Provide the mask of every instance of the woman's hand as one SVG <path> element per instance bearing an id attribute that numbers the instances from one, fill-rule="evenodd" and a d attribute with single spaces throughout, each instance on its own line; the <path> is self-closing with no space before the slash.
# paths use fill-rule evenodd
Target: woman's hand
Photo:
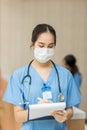
<path id="1" fill-rule="evenodd" d="M 40 99 L 38 102 L 38 104 L 48 103 L 52 103 L 52 101 L 45 99 Z"/>
<path id="2" fill-rule="evenodd" d="M 52 114 L 51 114 L 55 119 L 56 121 L 60 122 L 64 122 L 72 117 L 73 113 L 73 109 L 72 108 L 68 108 L 65 112 L 65 110 L 60 110 L 52 112 Z"/>

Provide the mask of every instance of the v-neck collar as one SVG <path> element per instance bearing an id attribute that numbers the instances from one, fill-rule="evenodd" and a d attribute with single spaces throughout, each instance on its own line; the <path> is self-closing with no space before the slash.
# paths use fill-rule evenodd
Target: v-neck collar
<path id="1" fill-rule="evenodd" d="M 54 67 L 54 65 L 51 69 L 50 72 L 46 81 L 45 82 L 41 76 L 33 66 L 32 64 L 31 66 L 32 68 L 35 72 L 37 76 L 38 74 L 38 77 L 44 82 L 42 83 L 46 83 L 47 84 L 50 80 Z"/>

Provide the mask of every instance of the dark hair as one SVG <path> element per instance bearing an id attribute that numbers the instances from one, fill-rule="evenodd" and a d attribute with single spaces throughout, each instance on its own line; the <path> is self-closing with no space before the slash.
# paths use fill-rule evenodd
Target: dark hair
<path id="1" fill-rule="evenodd" d="M 47 24 L 39 24 L 37 25 L 36 26 L 33 30 L 32 35 L 31 41 L 33 42 L 34 45 L 34 43 L 37 39 L 40 34 L 45 32 L 49 32 L 48 31 L 52 34 L 53 34 L 54 38 L 54 42 L 56 46 L 56 33 L 53 27 Z"/>
<path id="2" fill-rule="evenodd" d="M 66 55 L 64 58 L 65 61 L 67 65 L 71 66 L 69 67 L 74 67 L 76 63 L 76 59 L 74 55 L 70 54 L 71 55 Z"/>
<path id="3" fill-rule="evenodd" d="M 70 54 L 68 56 L 67 54 L 64 58 L 65 62 L 68 66 L 72 68 L 71 74 L 72 72 L 73 76 L 76 72 L 80 73 L 78 68 L 76 64 L 77 61 L 74 55 Z"/>

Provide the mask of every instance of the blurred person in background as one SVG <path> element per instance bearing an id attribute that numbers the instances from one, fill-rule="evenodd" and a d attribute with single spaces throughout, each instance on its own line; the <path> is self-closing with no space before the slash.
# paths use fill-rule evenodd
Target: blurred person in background
<path id="1" fill-rule="evenodd" d="M 63 59 L 63 66 L 69 70 L 72 74 L 74 78 L 76 84 L 79 90 L 80 90 L 81 85 L 82 81 L 82 76 L 77 65 L 76 64 L 77 60 L 75 56 L 71 54 L 66 55 Z"/>

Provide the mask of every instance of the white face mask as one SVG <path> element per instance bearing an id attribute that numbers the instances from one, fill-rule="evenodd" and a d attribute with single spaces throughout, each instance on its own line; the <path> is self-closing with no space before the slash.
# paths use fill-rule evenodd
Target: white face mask
<path id="1" fill-rule="evenodd" d="M 34 51 L 34 56 L 38 62 L 39 61 L 41 63 L 45 63 L 51 59 L 54 54 L 54 48 L 35 48 Z"/>

